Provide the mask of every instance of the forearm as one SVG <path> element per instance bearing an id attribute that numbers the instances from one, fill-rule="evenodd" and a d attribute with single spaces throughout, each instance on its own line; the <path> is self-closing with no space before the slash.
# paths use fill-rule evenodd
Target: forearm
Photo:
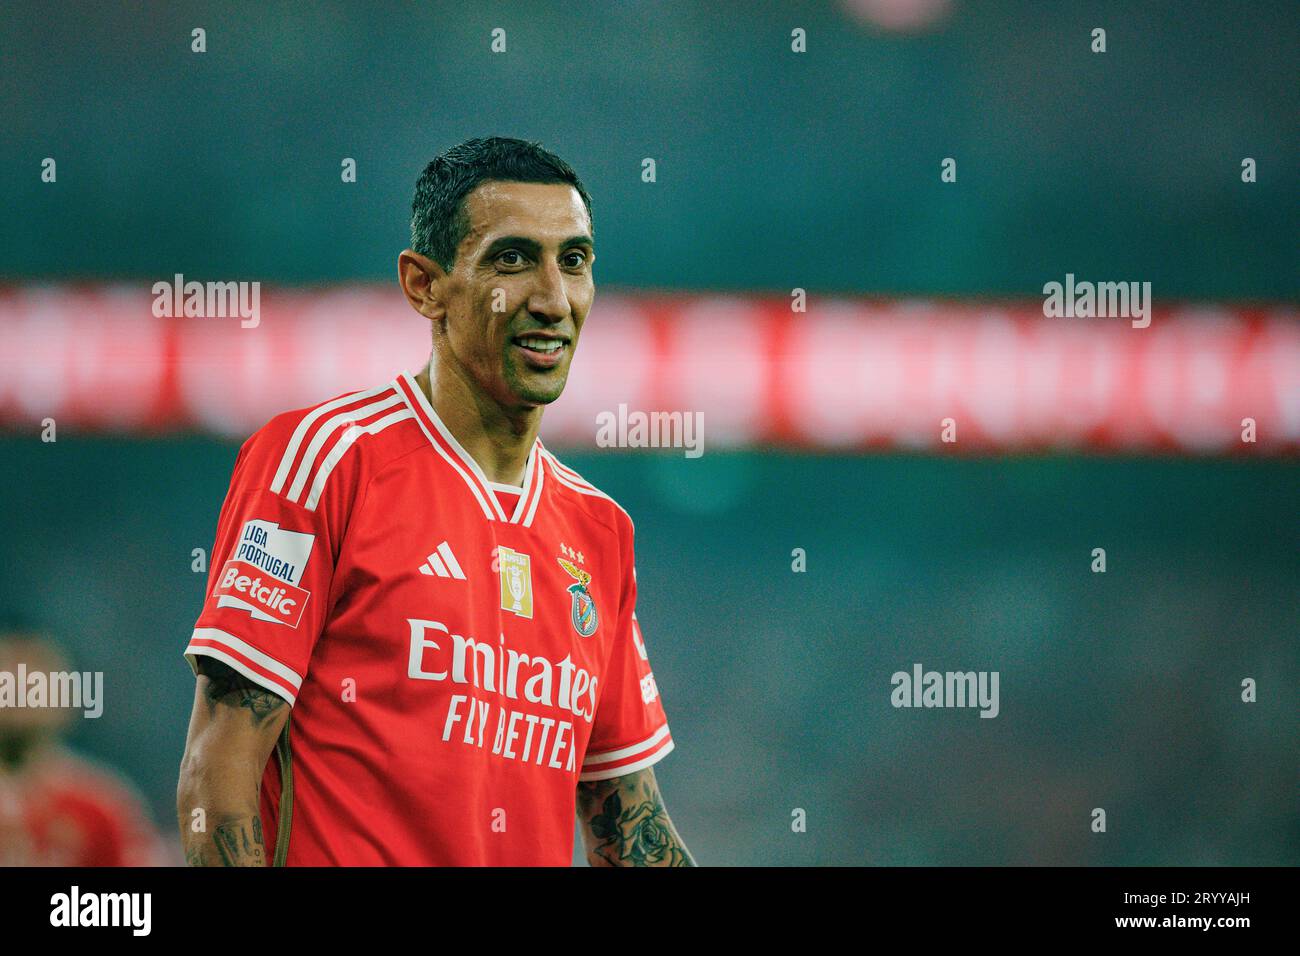
<path id="1" fill-rule="evenodd" d="M 202 660 L 177 791 L 178 820 L 187 861 L 194 866 L 266 866 L 271 864 L 259 811 L 261 781 L 270 755 L 289 715 L 285 700 L 246 679 L 218 661 Z"/>
<path id="2" fill-rule="evenodd" d="M 667 828 L 667 841 L 652 854 L 641 854 L 635 849 L 621 846 L 615 843 L 588 844 L 585 855 L 589 865 L 593 867 L 693 867 L 698 866 L 684 842 L 670 823 Z"/>
<path id="3" fill-rule="evenodd" d="M 674 826 L 664 806 L 652 768 L 626 776 L 578 784 L 578 807 L 587 859 L 591 866 L 696 866 L 695 861 Z"/>
<path id="4" fill-rule="evenodd" d="M 250 766 L 246 761 L 224 760 L 193 756 L 187 753 L 182 769 L 177 796 L 178 821 L 187 862 L 193 866 L 267 866 L 270 862 L 259 812 L 259 790 L 261 770 Z"/>

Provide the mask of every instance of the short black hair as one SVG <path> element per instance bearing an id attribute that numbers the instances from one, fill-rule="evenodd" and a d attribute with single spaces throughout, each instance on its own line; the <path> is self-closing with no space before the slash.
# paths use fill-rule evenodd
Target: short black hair
<path id="1" fill-rule="evenodd" d="M 591 219 L 591 200 L 580 179 L 567 163 L 535 142 L 495 136 L 468 140 L 450 148 L 429 162 L 418 179 L 412 204 L 411 249 L 438 262 L 448 272 L 453 267 L 457 248 L 468 232 L 469 224 L 464 205 L 465 197 L 484 181 L 498 181 L 570 185 L 579 193 Z"/>

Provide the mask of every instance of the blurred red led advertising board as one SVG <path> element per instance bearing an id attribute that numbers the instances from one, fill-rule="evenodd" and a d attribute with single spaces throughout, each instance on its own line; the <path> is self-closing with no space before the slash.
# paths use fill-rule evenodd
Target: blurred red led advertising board
<path id="1" fill-rule="evenodd" d="M 595 446 L 600 417 L 659 412 L 701 413 L 706 448 L 777 446 L 848 451 L 904 449 L 980 453 L 1035 450 L 1142 451 L 1200 454 L 1293 454 L 1300 444 L 1300 315 L 1294 307 L 1186 304 L 1154 308 L 1148 328 L 1137 328 L 1126 318 L 1047 318 L 1040 302 L 809 300 L 806 312 L 792 312 L 788 300 L 715 296 L 639 296 L 600 294 L 583 329 L 566 392 L 546 413 L 541 436 L 557 446 Z M 142 432 L 203 431 L 242 439 L 280 411 L 310 405 L 349 390 L 372 387 L 428 360 L 429 325 L 389 286 L 260 290 L 256 316 L 159 317 L 149 285 L 133 286 L 29 286 L 0 289 L 0 429 L 31 431 L 48 417 L 73 431 Z M 941 440 L 949 420 L 957 441 Z"/>

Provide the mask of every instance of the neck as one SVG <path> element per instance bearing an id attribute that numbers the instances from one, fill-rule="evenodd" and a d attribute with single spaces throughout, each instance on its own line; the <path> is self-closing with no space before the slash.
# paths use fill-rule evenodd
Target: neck
<path id="1" fill-rule="evenodd" d="M 511 411 L 486 398 L 461 375 L 449 370 L 438 370 L 432 362 L 416 376 L 416 382 L 428 398 L 433 409 L 459 443 L 481 468 L 488 480 L 514 486 L 522 485 L 528 457 L 536 438 L 542 415 L 542 406 Z"/>

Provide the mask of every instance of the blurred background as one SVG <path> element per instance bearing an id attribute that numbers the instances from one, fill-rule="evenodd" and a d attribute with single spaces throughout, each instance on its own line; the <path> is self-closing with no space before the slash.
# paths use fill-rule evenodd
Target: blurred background
<path id="1" fill-rule="evenodd" d="M 627 507 L 637 523 L 639 614 L 677 747 L 656 769 L 674 820 L 701 863 L 728 865 L 1294 865 L 1299 862 L 1296 454 L 1300 447 L 1300 264 L 1296 209 L 1300 27 L 1294 3 L 845 0 L 801 3 L 408 3 L 52 5 L 11 1 L 0 25 L 0 482 L 0 646 L 104 674 L 104 716 L 45 727 L 106 776 L 87 784 L 122 830 L 156 829 L 148 859 L 175 863 L 174 792 L 194 685 L 181 653 L 200 608 L 206 574 L 193 571 L 194 549 L 209 549 L 239 443 L 273 415 L 421 367 L 429 333 L 393 283 L 416 175 L 433 155 L 468 137 L 498 134 L 538 140 L 574 165 L 594 199 L 598 293 L 565 396 L 548 411 L 541 435 L 563 460 Z M 95 813 L 70 809 L 59 852 L 23 833 L 38 791 L 16 745 L 33 731 L 0 711 L 0 862 L 139 862 L 144 838 L 121 836 L 118 851 L 77 856 Z M 924 668 L 1000 672 L 1000 715 L 891 707 L 892 673 Z M 619 409 L 703 413 L 705 452 L 597 447 L 595 415 Z M 1044 317 L 1044 284 L 1078 280 L 1152 283 L 1153 319 Z M 152 287 L 185 280 L 262 283 L 260 319 L 156 317 Z M 1107 832 L 1091 832 L 1094 807 L 1107 810 Z"/>

